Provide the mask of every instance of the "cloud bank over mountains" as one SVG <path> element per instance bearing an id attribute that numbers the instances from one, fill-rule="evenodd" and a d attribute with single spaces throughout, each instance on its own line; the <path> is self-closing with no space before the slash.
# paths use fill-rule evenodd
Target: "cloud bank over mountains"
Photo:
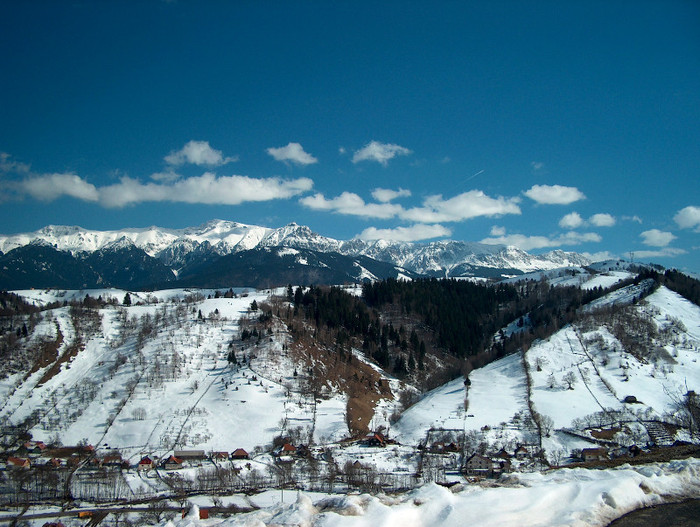
<path id="1" fill-rule="evenodd" d="M 310 212 L 349 216 L 365 221 L 389 221 L 394 224 L 385 226 L 371 225 L 361 228 L 355 238 L 368 240 L 417 241 L 445 238 L 453 235 L 454 229 L 445 224 L 457 224 L 484 218 L 500 218 L 526 215 L 530 209 L 549 206 L 562 207 L 586 200 L 587 196 L 578 187 L 555 184 L 535 184 L 519 193 L 514 188 L 512 196 L 493 196 L 480 189 L 466 190 L 447 197 L 440 193 L 417 195 L 403 184 L 392 188 L 380 186 L 367 190 L 370 199 L 363 198 L 359 193 L 345 190 L 330 198 L 322 191 L 312 192 L 316 183 L 312 177 L 255 177 L 247 175 L 220 175 L 213 171 L 239 160 L 239 156 L 229 156 L 211 146 L 208 141 L 192 140 L 164 157 L 165 169 L 150 175 L 146 180 L 123 175 L 115 182 L 100 186 L 72 171 L 49 173 L 34 172 L 29 164 L 13 159 L 9 153 L 0 152 L 0 165 L 2 200 L 34 199 L 46 203 L 68 197 L 112 210 L 159 202 L 233 206 L 296 198 L 297 207 Z M 488 236 L 481 238 L 481 243 L 514 245 L 524 250 L 540 249 L 601 243 L 603 236 L 591 228 L 611 229 L 619 224 L 616 216 L 607 212 L 598 212 L 586 217 L 574 210 L 562 215 L 556 224 L 561 230 L 543 234 L 516 232 L 523 229 L 493 225 Z M 669 257 L 688 253 L 685 249 L 670 246 L 678 237 L 667 227 L 653 228 L 638 233 L 641 244 L 655 249 L 635 252 L 641 257 Z M 377 163 L 383 167 L 396 158 L 413 154 L 412 150 L 402 146 L 373 140 L 354 152 L 350 161 L 353 165 L 364 161 Z M 319 159 L 305 150 L 301 143 L 290 141 L 286 146 L 270 147 L 264 151 L 274 160 L 286 164 L 289 171 L 322 164 Z M 700 232 L 700 206 L 690 205 L 677 211 L 673 219 L 678 229 Z M 178 173 L 187 166 L 206 168 L 202 174 L 186 176 Z M 641 219 L 637 214 L 619 216 L 623 221 L 641 224 Z M 527 208 L 523 196 L 534 202 Z M 342 147 L 337 154 L 342 157 L 347 152 Z"/>

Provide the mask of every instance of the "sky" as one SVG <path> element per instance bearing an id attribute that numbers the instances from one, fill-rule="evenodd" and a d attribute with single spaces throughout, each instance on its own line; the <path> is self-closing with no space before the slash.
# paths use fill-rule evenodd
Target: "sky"
<path id="1" fill-rule="evenodd" d="M 534 254 L 560 248 L 600 258 L 624 257 L 700 273 L 700 3 L 690 0 L 361 2 L 269 1 L 6 1 L 0 3 L 0 234 L 31 232 L 51 223 L 103 230 L 152 226 L 180 228 L 219 219 L 275 228 L 296 221 L 327 237 L 429 241 L 448 239 L 515 245 Z"/>

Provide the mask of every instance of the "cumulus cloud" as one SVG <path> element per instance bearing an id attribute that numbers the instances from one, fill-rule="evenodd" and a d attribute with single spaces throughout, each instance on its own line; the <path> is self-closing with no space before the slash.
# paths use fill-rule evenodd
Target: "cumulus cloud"
<path id="1" fill-rule="evenodd" d="M 638 216 L 636 215 L 632 215 L 634 216 L 622 216 L 622 219 L 626 221 L 632 221 L 641 224 L 643 223 L 642 219 Z"/>
<path id="2" fill-rule="evenodd" d="M 693 228 L 700 233 L 700 207 L 694 206 L 687 206 L 676 213 L 674 220 L 680 228 Z"/>
<path id="3" fill-rule="evenodd" d="M 595 214 L 589 218 L 589 222 L 593 225 L 599 227 L 610 227 L 615 225 L 616 221 L 615 217 L 609 214 L 605 213 L 599 213 Z"/>
<path id="4" fill-rule="evenodd" d="M 482 216 L 499 216 L 507 214 L 521 214 L 518 198 L 490 197 L 478 190 L 472 190 L 446 200 L 440 195 L 429 196 L 423 201 L 423 206 L 406 210 L 401 213 L 401 218 L 421 223 L 456 222 Z"/>
<path id="5" fill-rule="evenodd" d="M 388 161 L 397 156 L 404 155 L 408 155 L 413 152 L 407 148 L 394 144 L 389 144 L 372 141 L 360 150 L 355 151 L 352 160 L 353 163 L 357 163 L 361 161 L 375 161 L 385 166 L 387 165 Z"/>
<path id="6" fill-rule="evenodd" d="M 372 195 L 374 198 L 376 200 L 383 203 L 389 202 L 397 198 L 403 197 L 407 197 L 411 196 L 411 191 L 406 189 L 400 188 L 396 190 L 380 188 L 377 188 L 372 191 Z"/>
<path id="7" fill-rule="evenodd" d="M 211 173 L 206 173 L 201 176 L 179 180 L 171 184 L 144 183 L 128 177 L 123 177 L 118 184 L 103 187 L 99 190 L 100 202 L 107 207 L 121 207 L 136 203 L 152 201 L 162 201 L 205 204 L 236 205 L 246 202 L 255 202 L 289 198 L 311 189 L 314 182 L 306 177 L 293 180 L 286 180 L 279 178 L 254 178 L 236 175 L 218 177 Z"/>
<path id="8" fill-rule="evenodd" d="M 237 161 L 237 157 L 224 157 L 222 152 L 214 149 L 210 146 L 208 141 L 199 141 L 191 140 L 183 146 L 180 150 L 172 152 L 164 158 L 166 163 L 177 166 L 185 164 L 193 164 L 199 166 L 220 166 L 232 162 Z"/>
<path id="9" fill-rule="evenodd" d="M 587 198 L 582 192 L 575 187 L 569 187 L 557 185 L 535 185 L 528 190 L 524 192 L 526 196 L 540 204 L 546 204 L 565 205 Z"/>
<path id="10" fill-rule="evenodd" d="M 580 233 L 572 231 L 556 237 L 551 238 L 546 236 L 528 236 L 520 234 L 512 234 L 482 239 L 480 243 L 491 244 L 513 245 L 523 250 L 528 250 L 544 248 L 557 247 L 564 245 L 579 245 L 583 243 L 599 242 L 603 239 L 596 233 Z"/>
<path id="11" fill-rule="evenodd" d="M 567 214 L 560 219 L 559 224 L 560 227 L 568 229 L 575 229 L 581 227 L 585 223 L 581 216 L 576 212 L 572 212 Z"/>
<path id="12" fill-rule="evenodd" d="M 386 240 L 408 242 L 447 236 L 451 235 L 451 230 L 441 225 L 433 225 L 418 224 L 407 227 L 399 227 L 392 229 L 378 229 L 371 226 L 355 237 L 364 240 Z"/>
<path id="13" fill-rule="evenodd" d="M 639 236 L 643 238 L 643 244 L 656 247 L 663 247 L 667 246 L 670 242 L 677 238 L 676 236 L 669 232 L 663 231 L 656 229 L 653 229 L 642 232 Z"/>
<path id="14" fill-rule="evenodd" d="M 505 227 L 497 226 L 493 225 L 490 231 L 490 235 L 493 236 L 501 236 L 505 235 L 506 231 Z"/>
<path id="15" fill-rule="evenodd" d="M 298 165 L 310 165 L 318 162 L 317 158 L 304 151 L 304 150 L 300 143 L 290 142 L 289 144 L 283 147 L 275 148 L 271 147 L 266 150 L 268 154 L 272 156 L 275 160 L 283 162 L 291 162 Z"/>
<path id="16" fill-rule="evenodd" d="M 447 222 L 458 222 L 481 216 L 499 216 L 507 214 L 521 214 L 517 198 L 492 198 L 479 191 L 470 191 L 446 200 L 440 195 L 429 196 L 423 201 L 423 206 L 406 209 L 400 205 L 391 203 L 389 200 L 399 196 L 409 196 L 410 192 L 401 188 L 397 191 L 386 189 L 375 189 L 373 196 L 381 203 L 367 203 L 355 193 L 344 192 L 338 197 L 329 199 L 320 193 L 302 198 L 299 203 L 311 209 L 365 217 L 386 219 L 395 217 L 420 224 L 435 224 Z"/>
<path id="17" fill-rule="evenodd" d="M 44 201 L 52 201 L 62 196 L 67 196 L 90 202 L 98 201 L 99 197 L 99 193 L 96 187 L 73 173 L 57 173 L 34 176 L 24 180 L 18 183 L 19 190 L 30 195 L 35 198 Z"/>
<path id="18" fill-rule="evenodd" d="M 328 200 L 322 193 L 318 193 L 312 196 L 308 196 L 300 199 L 300 203 L 305 206 L 314 210 L 327 211 L 350 215 L 372 218 L 388 219 L 396 216 L 403 210 L 401 206 L 389 203 L 366 203 L 361 197 L 356 194 L 348 192 L 344 192 L 339 196 Z"/>

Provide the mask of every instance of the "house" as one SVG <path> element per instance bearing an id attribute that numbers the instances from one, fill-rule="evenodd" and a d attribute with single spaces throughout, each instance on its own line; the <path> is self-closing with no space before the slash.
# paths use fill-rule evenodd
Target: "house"
<path id="1" fill-rule="evenodd" d="M 7 460 L 7 464 L 8 468 L 25 469 L 29 469 L 31 466 L 31 461 L 27 458 L 21 458 L 10 456 Z"/>
<path id="2" fill-rule="evenodd" d="M 205 450 L 175 450 L 173 454 L 176 458 L 178 458 L 183 461 L 190 460 L 202 460 L 206 459 Z"/>
<path id="3" fill-rule="evenodd" d="M 584 462 L 597 461 L 603 461 L 609 458 L 607 449 L 600 447 L 598 448 L 592 448 L 582 449 L 581 456 Z"/>
<path id="4" fill-rule="evenodd" d="M 290 456 L 296 454 L 297 450 L 295 446 L 288 443 L 285 443 L 282 448 L 280 452 L 281 457 L 282 456 Z"/>
<path id="5" fill-rule="evenodd" d="M 231 455 L 231 459 L 235 460 L 238 459 L 249 459 L 249 454 L 242 448 L 237 448 Z"/>
<path id="6" fill-rule="evenodd" d="M 519 460 L 523 460 L 527 458 L 529 454 L 529 453 L 528 449 L 523 445 L 519 445 L 516 449 L 514 453 L 514 457 Z"/>
<path id="7" fill-rule="evenodd" d="M 494 457 L 500 460 L 504 460 L 510 461 L 511 457 L 507 452 L 506 450 L 502 448 Z"/>
<path id="8" fill-rule="evenodd" d="M 229 455 L 228 452 L 222 451 L 212 451 L 210 454 L 210 459 L 213 461 L 225 461 L 229 459 Z"/>
<path id="9" fill-rule="evenodd" d="M 100 465 L 103 467 L 120 467 L 124 464 L 124 460 L 122 458 L 121 454 L 115 453 L 106 456 L 102 459 Z"/>
<path id="10" fill-rule="evenodd" d="M 297 448 L 289 443 L 285 443 L 276 453 L 278 462 L 291 463 L 294 459 L 297 453 Z"/>
<path id="11" fill-rule="evenodd" d="M 40 441 L 29 441 L 24 443 L 23 447 L 23 451 L 28 455 L 35 455 L 33 456 L 42 455 L 47 449 L 47 445 Z"/>
<path id="12" fill-rule="evenodd" d="M 489 458 L 478 454 L 474 454 L 468 458 L 464 466 L 464 471 L 468 476 L 479 477 L 491 477 L 493 470 L 493 461 Z"/>
<path id="13" fill-rule="evenodd" d="M 363 444 L 367 446 L 374 447 L 385 447 L 387 443 L 387 439 L 382 433 L 378 432 L 373 432 L 375 433 L 370 434 L 364 439 Z"/>
<path id="14" fill-rule="evenodd" d="M 63 462 L 59 459 L 57 457 L 53 457 L 50 459 L 45 459 L 41 464 L 42 467 L 49 468 L 60 468 L 63 466 Z M 39 463 L 39 461 L 36 462 Z"/>
<path id="15" fill-rule="evenodd" d="M 510 459 L 496 458 L 492 460 L 492 474 L 495 476 L 499 476 L 504 473 L 509 473 L 512 469 L 512 465 Z"/>
<path id="16" fill-rule="evenodd" d="M 146 456 L 139 461 L 139 462 L 137 466 L 137 470 L 140 471 L 149 471 L 153 469 L 154 465 L 153 461 L 150 457 Z"/>
<path id="17" fill-rule="evenodd" d="M 178 470 L 182 468 L 183 461 L 177 457 L 172 455 L 164 461 L 163 466 L 165 470 Z"/>

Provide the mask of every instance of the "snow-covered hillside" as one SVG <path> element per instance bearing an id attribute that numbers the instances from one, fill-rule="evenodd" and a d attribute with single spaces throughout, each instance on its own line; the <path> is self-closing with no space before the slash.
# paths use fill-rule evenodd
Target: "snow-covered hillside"
<path id="1" fill-rule="evenodd" d="M 297 325 L 303 319 L 281 318 L 293 310 L 285 289 L 267 291 L 178 289 L 139 293 L 113 289 L 87 290 L 24 290 L 16 293 L 37 306 L 59 306 L 24 318 L 31 327 L 22 350 L 49 350 L 48 356 L 22 368 L 21 353 L 4 366 L 15 371 L 0 381 L 0 424 L 6 433 L 2 443 L 9 449 L 16 434 L 30 433 L 33 441 L 48 445 L 93 445 L 95 460 L 119 459 L 121 469 L 96 476 L 90 467 L 68 470 L 69 460 L 58 460 L 73 497 L 100 499 L 145 499 L 198 489 L 202 494 L 191 503 L 208 507 L 207 490 L 245 490 L 295 485 L 318 493 L 293 505 L 277 505 L 272 493 L 253 498 L 231 497 L 233 504 L 273 507 L 226 521 L 225 526 L 250 521 L 278 525 L 294 518 L 325 525 L 353 525 L 360 517 L 381 523 L 407 518 L 426 523 L 457 524 L 464 510 L 481 510 L 481 525 L 509 523 L 517 516 L 519 524 L 548 525 L 604 524 L 634 508 L 673 497 L 700 496 L 696 483 L 699 467 L 695 461 L 591 472 L 580 468 L 544 473 L 551 466 L 565 466 L 587 459 L 628 459 L 632 448 L 697 441 L 697 427 L 684 403 L 700 389 L 700 308 L 662 285 L 650 294 L 653 279 L 623 286 L 580 308 L 577 319 L 549 336 L 434 389 L 407 404 L 407 394 L 418 392 L 409 375 L 402 381 L 384 372 L 357 348 L 348 357 L 323 346 L 315 351 L 297 345 L 299 339 L 313 338 Z M 535 275 L 555 285 L 575 285 L 588 290 L 629 279 L 629 270 L 609 270 L 595 275 L 579 266 Z M 210 458 L 174 466 L 169 457 L 178 452 L 203 452 Z M 527 314 L 497 333 L 530 332 Z M 469 484 L 488 476 L 501 476 L 494 489 Z M 147 457 L 160 465 L 151 472 L 141 472 L 135 465 Z M 372 489 L 375 496 L 346 497 L 350 488 Z M 17 494 L 10 471 L 0 485 Z M 449 491 L 431 482 L 461 481 Z M 228 459 L 236 449 L 245 449 L 246 459 Z M 414 491 L 389 499 L 381 491 Z M 357 436 L 358 422 L 371 431 L 368 437 Z M 547 492 L 546 505 L 532 497 Z M 199 524 L 193 516 L 180 525 Z M 569 496 L 565 506 L 551 506 Z"/>
<path id="2" fill-rule="evenodd" d="M 45 381 L 45 368 L 26 377 L 17 373 L 0 382 L 0 416 L 16 424 L 28 420 L 35 424 L 30 428 L 34 438 L 48 443 L 58 437 L 63 444 L 76 444 L 82 440 L 95 445 L 106 444 L 119 449 L 126 458 L 135 458 L 145 453 L 163 455 L 176 446 L 220 451 L 241 448 L 251 451 L 271 445 L 272 439 L 292 424 L 314 430 L 314 412 L 318 415 L 317 438 L 340 438 L 348 435 L 344 417 L 345 401 L 342 395 L 332 396 L 316 405 L 308 397 L 293 390 L 295 366 L 282 350 L 289 337 L 282 328 L 275 328 L 270 337 L 243 346 L 237 353 L 238 367 L 227 361 L 228 343 L 237 338 L 254 302 L 265 302 L 270 293 L 252 292 L 233 298 L 207 298 L 213 291 L 177 291 L 131 294 L 132 306 L 101 310 L 101 330 L 85 339 L 84 348 L 64 364 L 54 376 Z M 60 354 L 76 336 L 69 308 L 54 309 L 36 331 L 37 337 L 53 338 L 60 330 L 64 343 Z M 60 292 L 24 291 L 24 295 L 40 304 L 60 299 L 82 298 L 87 292 Z M 88 291 L 94 297 L 123 299 L 125 292 L 116 290 Z"/>

